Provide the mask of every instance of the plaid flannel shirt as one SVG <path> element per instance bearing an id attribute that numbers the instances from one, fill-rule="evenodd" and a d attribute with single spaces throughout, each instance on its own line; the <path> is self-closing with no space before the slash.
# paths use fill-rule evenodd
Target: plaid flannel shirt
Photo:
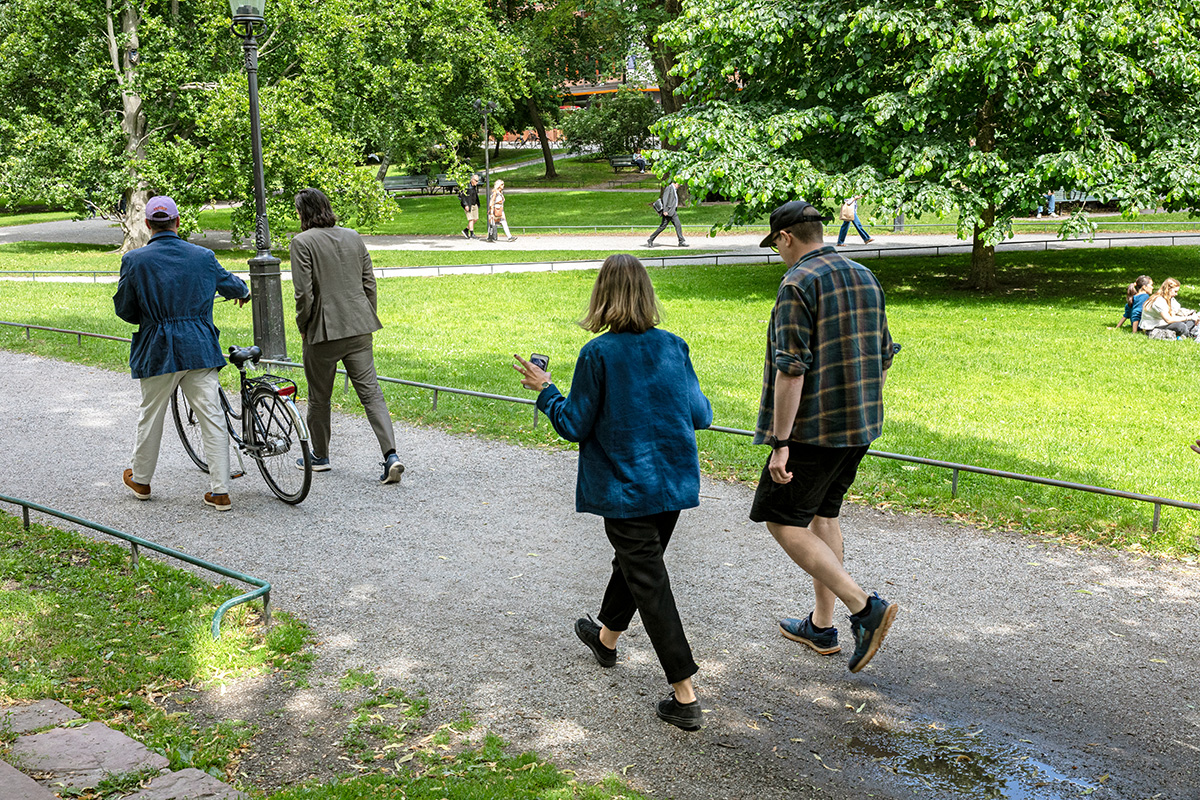
<path id="1" fill-rule="evenodd" d="M 806 378 L 790 440 L 828 447 L 865 446 L 880 435 L 883 417 L 882 394 L 883 373 L 891 366 L 893 341 L 888 329 L 883 290 L 871 270 L 838 254 L 832 246 L 824 246 L 805 255 L 784 275 L 770 319 L 760 409 L 753 443 L 761 444 L 773 430 L 776 371 Z"/>

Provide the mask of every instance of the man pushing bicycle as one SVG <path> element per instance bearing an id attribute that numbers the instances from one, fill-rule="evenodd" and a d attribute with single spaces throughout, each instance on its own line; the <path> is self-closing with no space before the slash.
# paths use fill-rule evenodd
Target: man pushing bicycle
<path id="1" fill-rule="evenodd" d="M 185 242 L 178 234 L 179 218 L 177 206 L 169 196 L 152 197 L 145 206 L 145 222 L 152 235 L 148 244 L 123 256 L 114 305 L 119 318 L 139 326 L 132 338 L 130 364 L 132 377 L 139 380 L 142 394 L 131 468 L 124 471 L 123 481 L 139 500 L 148 500 L 159 453 L 165 411 L 175 389 L 178 385 L 198 417 L 209 463 L 210 491 L 204 494 L 204 502 L 222 512 L 231 509 L 228 487 L 230 469 L 228 439 L 222 410 L 218 402 L 219 370 L 226 364 L 212 316 L 214 293 L 238 302 L 239 307 L 250 301 L 247 284 L 221 267 L 213 251 Z"/>

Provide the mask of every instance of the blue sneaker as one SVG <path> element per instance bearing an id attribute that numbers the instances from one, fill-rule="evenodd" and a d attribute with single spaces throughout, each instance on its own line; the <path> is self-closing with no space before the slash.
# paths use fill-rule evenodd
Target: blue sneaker
<path id="1" fill-rule="evenodd" d="M 810 614 L 805 619 L 787 618 L 779 621 L 780 631 L 785 638 L 805 644 L 820 655 L 829 655 L 841 652 L 836 627 L 823 632 L 816 631 L 812 623 Z"/>
<path id="2" fill-rule="evenodd" d="M 386 484 L 399 483 L 406 468 L 400 462 L 396 454 L 392 453 L 382 462 L 383 472 L 379 479 L 382 484 Z"/>
<path id="3" fill-rule="evenodd" d="M 851 615 L 851 624 L 855 642 L 855 648 L 849 663 L 849 668 L 852 673 L 856 673 L 865 667 L 879 649 L 890 627 L 898 613 L 899 607 L 889 603 L 874 593 L 868 599 L 867 607 L 857 615 Z"/>
<path id="4" fill-rule="evenodd" d="M 315 457 L 310 455 L 309 459 L 313 472 L 329 471 L 331 468 L 329 457 Z M 297 469 L 304 470 L 304 460 L 302 456 L 296 460 Z"/>

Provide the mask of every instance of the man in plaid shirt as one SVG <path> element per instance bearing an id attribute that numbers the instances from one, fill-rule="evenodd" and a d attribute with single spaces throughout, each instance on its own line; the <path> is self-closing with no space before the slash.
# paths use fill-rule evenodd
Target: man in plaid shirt
<path id="1" fill-rule="evenodd" d="M 873 272 L 824 244 L 822 223 L 831 221 L 806 202 L 794 200 L 779 207 L 770 215 L 771 232 L 760 245 L 774 247 L 789 268 L 782 281 L 769 325 L 762 397 L 754 441 L 773 449 L 759 482 L 749 518 L 764 523 L 785 552 L 814 579 L 815 610 L 804 619 L 786 618 L 779 623 L 782 634 L 826 656 L 841 651 L 832 619 L 835 599 L 840 599 L 849 611 L 856 646 L 848 664 L 852 673 L 861 670 L 877 652 L 899 607 L 863 590 L 842 567 L 842 537 L 838 517 L 844 497 L 871 442 L 880 435 L 882 422 L 882 390 L 893 355 L 893 343 L 887 325 L 883 292 Z"/>

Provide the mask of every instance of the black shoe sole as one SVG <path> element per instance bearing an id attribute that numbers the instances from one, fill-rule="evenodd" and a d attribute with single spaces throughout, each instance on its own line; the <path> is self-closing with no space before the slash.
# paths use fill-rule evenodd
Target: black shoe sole
<path id="1" fill-rule="evenodd" d="M 592 653 L 596 661 L 601 667 L 608 668 L 615 667 L 617 662 L 615 650 L 611 655 L 598 650 L 594 644 L 585 637 L 585 630 L 581 627 L 581 623 L 585 620 L 577 620 L 574 627 L 574 631 L 581 642 L 585 644 Z"/>
<path id="2" fill-rule="evenodd" d="M 862 670 L 871 660 L 881 647 L 884 639 L 899 612 L 899 607 L 891 603 L 885 610 L 883 618 L 879 626 L 874 632 L 869 646 L 865 654 L 854 666 L 850 667 L 851 673 L 856 673 Z"/>
<path id="3" fill-rule="evenodd" d="M 690 717 L 682 717 L 669 714 L 665 714 L 656 708 L 656 716 L 661 720 L 682 730 L 692 732 L 700 730 L 702 726 L 698 721 Z"/>

